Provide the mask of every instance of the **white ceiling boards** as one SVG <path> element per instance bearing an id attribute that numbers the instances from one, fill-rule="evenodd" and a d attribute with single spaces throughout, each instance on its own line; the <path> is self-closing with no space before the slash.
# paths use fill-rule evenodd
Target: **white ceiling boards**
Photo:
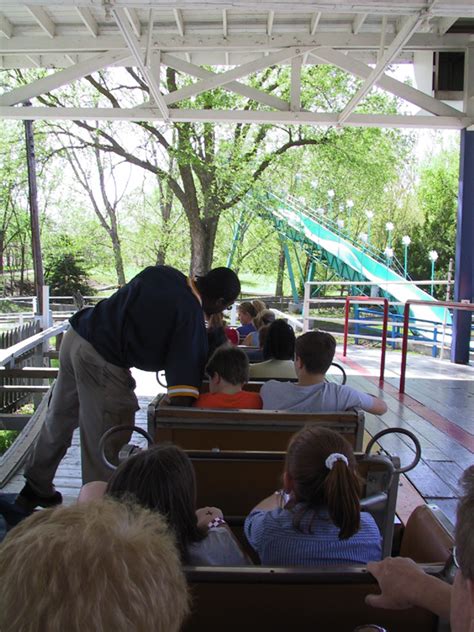
<path id="1" fill-rule="evenodd" d="M 0 67 L 4 69 L 47 68 L 47 76 L 12 89 L 0 96 L 0 114 L 5 118 L 56 119 L 82 119 L 245 122 L 297 124 L 464 128 L 472 125 L 472 104 L 465 101 L 463 112 L 385 74 L 388 65 L 398 62 L 412 63 L 418 53 L 425 51 L 454 51 L 466 53 L 466 78 L 470 83 L 474 43 L 474 0 L 366 0 L 362 2 L 333 1 L 329 2 L 266 0 L 203 1 L 125 0 L 64 0 L 53 5 L 36 0 L 21 1 L 3 0 L 0 9 Z M 135 66 L 150 90 L 140 107 L 119 108 L 67 107 L 47 108 L 35 98 L 110 66 Z M 362 85 L 340 112 L 322 112 L 302 109 L 301 103 L 304 75 L 301 68 L 308 64 L 331 64 L 361 79 Z M 375 86 L 387 91 L 420 108 L 419 115 L 363 114 L 357 111 L 358 106 Z M 217 87 L 253 100 L 253 107 L 240 110 L 186 109 L 182 102 Z M 291 68 L 291 89 L 287 100 L 276 90 L 266 92 L 245 83 L 250 75 L 277 64 Z M 192 77 L 192 84 L 168 93 L 161 79 L 167 66 Z M 21 105 L 31 99 L 32 106 Z"/>

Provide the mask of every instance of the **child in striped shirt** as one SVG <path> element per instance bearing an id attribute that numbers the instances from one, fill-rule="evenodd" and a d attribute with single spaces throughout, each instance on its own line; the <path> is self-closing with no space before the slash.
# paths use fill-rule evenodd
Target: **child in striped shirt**
<path id="1" fill-rule="evenodd" d="M 360 511 L 360 481 L 356 471 L 356 463 L 351 446 L 341 435 L 328 429 L 308 426 L 293 436 L 288 448 L 283 479 L 285 492 L 276 492 L 255 507 L 245 521 L 245 535 L 264 565 L 299 566 L 325 566 L 347 564 L 364 564 L 381 559 L 381 535 L 372 515 Z"/>

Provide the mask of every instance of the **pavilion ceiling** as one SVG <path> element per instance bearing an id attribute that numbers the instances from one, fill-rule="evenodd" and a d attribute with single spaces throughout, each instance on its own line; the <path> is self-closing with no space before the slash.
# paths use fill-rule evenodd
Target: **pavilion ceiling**
<path id="1" fill-rule="evenodd" d="M 44 78 L 6 92 L 0 98 L 0 114 L 8 118 L 77 118 L 175 121 L 188 120 L 245 121 L 255 122 L 406 126 L 463 128 L 473 124 L 469 100 L 464 113 L 388 76 L 385 72 L 390 63 L 411 63 L 418 52 L 427 51 L 464 51 L 470 64 L 465 75 L 470 81 L 474 46 L 474 0 L 367 0 L 363 2 L 334 2 L 243 0 L 230 2 L 189 0 L 175 2 L 118 0 L 107 2 L 95 0 L 65 0 L 57 4 L 4 0 L 0 8 L 0 67 L 4 69 L 50 68 Z M 36 97 L 74 82 L 85 76 L 103 69 L 118 66 L 136 66 L 148 85 L 150 97 L 138 108 L 49 108 L 39 106 Z M 321 112 L 301 109 L 301 67 L 306 64 L 332 64 L 362 79 L 362 85 L 340 112 Z M 357 107 L 376 85 L 417 106 L 421 112 L 417 117 L 358 114 Z M 243 95 L 254 102 L 255 108 L 240 110 L 202 110 L 183 108 L 181 101 L 217 87 Z M 247 76 L 269 67 L 283 64 L 291 66 L 291 95 L 286 101 L 277 94 L 251 88 L 245 83 Z M 167 94 L 161 79 L 166 65 L 192 77 L 193 84 Z M 17 107 L 30 99 L 32 106 Z"/>

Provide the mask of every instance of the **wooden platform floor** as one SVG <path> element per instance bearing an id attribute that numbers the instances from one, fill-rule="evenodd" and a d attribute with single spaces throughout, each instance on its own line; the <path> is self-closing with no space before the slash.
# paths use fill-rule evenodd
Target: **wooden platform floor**
<path id="1" fill-rule="evenodd" d="M 410 355 L 408 363 L 407 394 L 401 397 L 397 391 L 400 361 L 400 353 L 388 351 L 387 358 L 386 381 L 382 390 L 378 386 L 378 373 L 380 351 L 350 346 L 347 359 L 338 354 L 338 361 L 344 363 L 348 376 L 348 385 L 382 397 L 387 403 L 389 410 L 383 417 L 366 415 L 366 427 L 371 435 L 386 427 L 402 427 L 413 431 L 418 437 L 422 445 L 422 459 L 416 468 L 407 474 L 408 482 L 428 501 L 438 505 L 454 524 L 456 503 L 459 495 L 459 478 L 463 470 L 474 462 L 474 367 L 454 365 L 450 363 L 416 355 Z M 68 503 L 73 502 L 77 496 L 81 484 L 79 438 L 77 432 L 71 447 L 58 469 L 55 483 Z M 136 417 L 137 424 L 146 429 L 146 411 L 149 401 L 161 390 L 153 374 L 136 371 L 137 394 L 141 408 Z M 383 448 L 400 456 L 403 464 L 412 460 L 413 450 L 407 437 L 388 436 L 380 441 Z M 23 483 L 22 474 L 18 474 L 1 491 L 6 492 L 18 492 Z"/>

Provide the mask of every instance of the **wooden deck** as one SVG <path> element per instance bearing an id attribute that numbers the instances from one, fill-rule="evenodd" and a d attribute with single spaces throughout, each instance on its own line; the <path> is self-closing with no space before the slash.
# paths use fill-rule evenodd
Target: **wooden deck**
<path id="1" fill-rule="evenodd" d="M 416 468 L 407 474 L 408 481 L 401 481 L 406 488 L 412 485 L 426 500 L 439 506 L 454 523 L 456 503 L 459 493 L 459 478 L 463 470 L 474 462 L 474 367 L 454 365 L 427 357 L 409 355 L 407 379 L 407 394 L 401 397 L 397 391 L 400 360 L 400 354 L 396 352 L 387 352 L 386 382 L 383 389 L 379 389 L 378 380 L 379 351 L 350 347 L 347 358 L 338 357 L 338 362 L 344 362 L 348 375 L 348 385 L 384 398 L 389 408 L 388 412 L 382 417 L 366 414 L 366 427 L 371 435 L 387 427 L 401 427 L 414 431 L 422 444 L 422 459 Z M 81 485 L 79 439 L 77 432 L 71 447 L 58 469 L 55 484 L 64 496 L 67 503 L 74 502 Z M 146 411 L 148 403 L 161 390 L 153 374 L 136 371 L 137 394 L 141 408 L 136 417 L 137 425 L 146 428 Z M 414 455 L 408 437 L 389 436 L 381 440 L 382 447 L 392 453 L 399 455 L 403 463 L 410 461 Z M 5 492 L 17 492 L 23 486 L 22 474 L 18 474 L 0 491 Z"/>

